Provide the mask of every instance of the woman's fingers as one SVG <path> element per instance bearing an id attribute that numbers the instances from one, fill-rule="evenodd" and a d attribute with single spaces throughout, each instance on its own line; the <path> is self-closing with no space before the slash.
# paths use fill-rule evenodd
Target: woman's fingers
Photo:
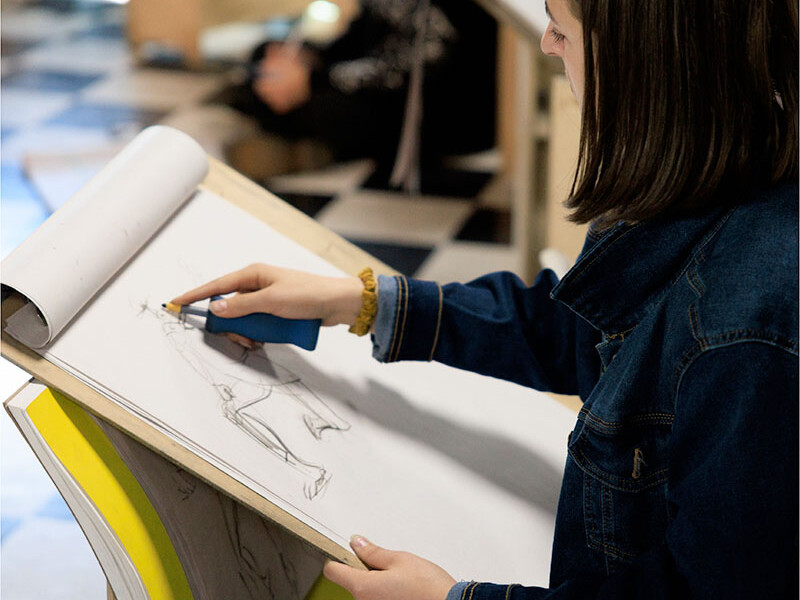
<path id="1" fill-rule="evenodd" d="M 226 318 L 234 318 L 254 313 L 276 313 L 269 302 L 269 296 L 265 289 L 246 293 L 241 293 L 225 298 L 213 301 L 210 305 L 211 311 L 216 315 Z"/>
<path id="2" fill-rule="evenodd" d="M 262 284 L 266 279 L 267 266 L 254 264 L 216 279 L 182 294 L 173 299 L 172 303 L 183 305 L 188 304 L 217 295 L 222 295 L 237 291 L 241 292 L 257 290 L 264 286 Z"/>

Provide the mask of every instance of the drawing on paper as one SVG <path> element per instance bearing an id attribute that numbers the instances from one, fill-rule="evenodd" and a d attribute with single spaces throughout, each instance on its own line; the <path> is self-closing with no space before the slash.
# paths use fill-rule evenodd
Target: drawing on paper
<path id="1" fill-rule="evenodd" d="M 306 385 L 299 376 L 270 358 L 262 351 L 250 351 L 242 348 L 236 356 L 221 352 L 204 343 L 197 334 L 202 328 L 199 321 L 185 315 L 172 315 L 143 301 L 139 306 L 140 314 L 157 318 L 168 342 L 199 376 L 215 390 L 220 400 L 222 415 L 275 456 L 300 473 L 304 477 L 303 491 L 306 498 L 313 499 L 324 491 L 331 477 L 319 460 L 300 455 L 297 444 L 307 448 L 308 435 L 319 442 L 326 431 L 348 431 L 351 425 L 341 418 Z M 231 373 L 233 364 L 248 366 L 246 378 Z"/>

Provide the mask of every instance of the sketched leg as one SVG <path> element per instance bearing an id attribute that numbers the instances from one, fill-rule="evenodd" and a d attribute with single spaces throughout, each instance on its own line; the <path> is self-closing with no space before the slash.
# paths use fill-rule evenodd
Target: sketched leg
<path id="1" fill-rule="evenodd" d="M 322 433 L 327 430 L 346 431 L 350 429 L 350 424 L 339 416 L 303 383 L 299 381 L 294 381 L 283 384 L 279 387 L 276 386 L 276 390 L 291 397 L 297 403 L 305 408 L 302 418 L 307 430 L 317 439 L 321 439 Z"/>
<path id="2" fill-rule="evenodd" d="M 273 452 L 282 457 L 284 461 L 310 478 L 304 485 L 304 494 L 308 499 L 312 499 L 324 489 L 330 480 L 330 476 L 322 465 L 318 465 L 305 460 L 293 452 L 272 427 L 260 418 L 246 412 L 238 412 L 237 424 L 252 437 L 266 446 L 271 448 Z"/>
<path id="3" fill-rule="evenodd" d="M 305 496 L 311 499 L 321 492 L 328 483 L 330 476 L 322 465 L 302 457 L 312 453 L 315 449 L 304 440 L 304 425 L 302 407 L 288 397 L 271 389 L 267 395 L 245 403 L 231 402 L 225 407 L 226 417 L 236 424 L 250 436 L 297 470 L 309 478 L 304 486 Z"/>

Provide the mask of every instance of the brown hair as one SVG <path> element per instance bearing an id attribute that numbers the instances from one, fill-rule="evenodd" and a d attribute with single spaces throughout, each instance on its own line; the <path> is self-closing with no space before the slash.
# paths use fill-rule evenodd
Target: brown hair
<path id="1" fill-rule="evenodd" d="M 798 0 L 569 0 L 570 11 L 584 24 L 585 84 L 579 161 L 568 205 L 573 221 L 609 225 L 618 220 L 637 222 L 670 211 L 694 210 L 740 201 L 742 188 L 798 178 Z"/>

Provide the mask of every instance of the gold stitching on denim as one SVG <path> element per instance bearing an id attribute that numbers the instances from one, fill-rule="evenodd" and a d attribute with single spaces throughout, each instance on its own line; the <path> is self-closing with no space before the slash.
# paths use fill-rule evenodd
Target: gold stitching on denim
<path id="1" fill-rule="evenodd" d="M 440 285 L 437 282 L 437 286 L 439 294 L 439 305 L 437 319 L 437 323 L 433 342 L 430 354 L 428 360 L 432 362 L 439 337 L 441 323 L 443 307 L 443 291 Z"/>
<path id="2" fill-rule="evenodd" d="M 591 413 L 589 408 L 583 406 L 579 414 L 579 418 L 583 418 L 584 420 L 597 425 L 601 428 L 614 431 L 620 429 L 625 426 L 631 426 L 655 424 L 671 425 L 674 421 L 674 415 L 670 413 L 659 412 L 655 413 L 648 413 L 636 415 L 627 418 L 622 421 L 609 422 Z"/>
<path id="3" fill-rule="evenodd" d="M 399 276 L 395 276 L 395 281 L 397 285 L 397 303 L 396 308 L 395 321 L 393 330 L 392 343 L 391 343 L 388 355 L 388 360 L 390 363 L 393 359 L 395 348 L 398 338 L 398 325 L 400 317 L 401 297 L 401 289 Z"/>
<path id="4" fill-rule="evenodd" d="M 605 553 L 615 558 L 623 560 L 627 560 L 635 558 L 637 555 L 620 549 L 613 545 L 602 542 L 593 539 L 589 539 L 589 546 L 595 549 Z"/>
<path id="5" fill-rule="evenodd" d="M 397 361 L 400 355 L 406 324 L 408 309 L 409 292 L 408 283 L 405 276 L 398 276 L 398 288 L 399 292 L 398 297 L 398 303 L 400 302 L 400 298 L 403 298 L 402 302 L 403 304 L 402 312 L 403 316 L 398 332 L 397 343 L 392 361 Z"/>
<path id="6" fill-rule="evenodd" d="M 466 585 L 462 591 L 461 599 L 459 600 L 465 600 L 466 596 L 466 593 L 469 588 L 469 585 Z"/>
<path id="7" fill-rule="evenodd" d="M 707 343 L 703 338 L 701 328 L 700 329 L 699 317 L 696 304 L 689 305 L 688 311 L 690 326 L 693 336 L 700 346 L 701 350 L 703 350 L 707 347 Z"/>
<path id="8" fill-rule="evenodd" d="M 511 596 L 510 595 L 512 590 L 517 587 L 521 587 L 520 584 L 509 584 L 506 591 L 505 600 L 509 600 Z"/>
<path id="9" fill-rule="evenodd" d="M 397 349 L 397 356 L 398 360 L 401 351 L 406 325 L 408 310 L 410 291 L 408 282 L 405 276 L 401 276 L 404 292 L 403 320 L 401 326 L 400 333 L 400 337 Z"/>
<path id="10" fill-rule="evenodd" d="M 478 582 L 471 582 L 464 590 L 462 593 L 462 600 L 465 600 L 466 596 L 466 592 L 468 591 L 470 592 L 469 596 L 467 600 L 472 600 L 475 590 L 479 584 Z"/>
<path id="11" fill-rule="evenodd" d="M 466 598 L 466 593 L 470 587 L 468 583 L 467 587 L 466 585 L 462 591 L 461 600 L 465 600 Z"/>
<path id="12" fill-rule="evenodd" d="M 688 270 L 686 274 L 687 280 L 690 286 L 695 292 L 698 297 L 701 297 L 705 291 L 705 287 L 697 271 L 697 267 L 696 266 Z"/>

